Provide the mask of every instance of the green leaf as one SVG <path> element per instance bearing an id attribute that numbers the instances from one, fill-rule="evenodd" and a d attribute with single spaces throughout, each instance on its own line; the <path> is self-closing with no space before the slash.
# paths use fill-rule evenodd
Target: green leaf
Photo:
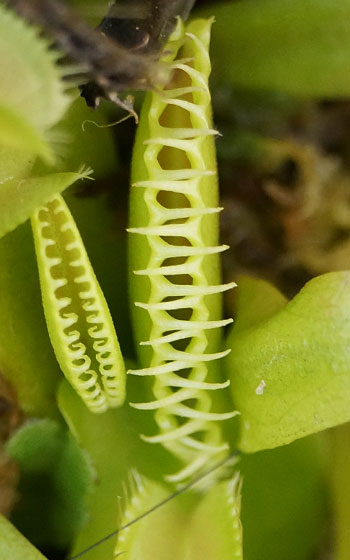
<path id="1" fill-rule="evenodd" d="M 139 520 L 128 529 L 119 533 L 114 556 L 125 554 L 131 560 L 184 560 L 219 560 L 242 560 L 242 533 L 240 523 L 240 488 L 239 477 L 237 473 L 232 480 L 219 483 L 215 486 L 202 492 L 187 492 L 168 501 Z M 124 510 L 120 520 L 120 526 L 122 526 L 158 505 L 169 497 L 169 489 L 144 478 L 135 473 L 129 480 L 129 496 L 121 500 L 121 506 Z"/>
<path id="2" fill-rule="evenodd" d="M 13 560 L 45 560 L 45 557 L 25 539 L 21 533 L 4 517 L 0 514 L 0 557 L 4 559 Z"/>
<path id="3" fill-rule="evenodd" d="M 17 150 L 6 148 L 0 145 L 0 193 L 1 191 L 2 185 L 11 180 L 15 179 L 20 180 L 28 177 L 33 167 L 35 156 L 26 154 Z"/>
<path id="4" fill-rule="evenodd" d="M 38 35 L 38 31 L 0 4 L 0 73 L 1 77 L 0 90 L 0 146 L 18 150 L 24 154 L 39 155 L 49 163 L 54 159 L 52 150 L 44 134 L 52 126 L 61 119 L 72 99 L 64 91 L 64 83 L 62 79 L 62 71 L 57 64 L 58 54 L 51 49 L 49 43 Z"/>
<path id="5" fill-rule="evenodd" d="M 128 530 L 120 532 L 114 553 L 116 557 L 124 555 L 130 560 L 182 560 L 186 557 L 184 553 L 184 530 L 189 521 L 187 508 L 183 495 L 162 506 L 133 525 Z M 136 473 L 134 482 L 132 477 L 128 485 L 131 489 L 129 500 L 125 495 L 121 502 L 120 507 L 124 510 L 120 518 L 120 525 L 123 525 L 144 513 L 166 499 L 170 493 L 166 487 L 146 479 L 140 478 Z"/>
<path id="6" fill-rule="evenodd" d="M 53 161 L 53 156 L 50 147 L 38 130 L 22 116 L 19 116 L 17 112 L 10 108 L 0 103 L 0 144 L 5 147 L 12 148 L 31 154 L 42 156 L 46 161 L 51 162 Z"/>
<path id="7" fill-rule="evenodd" d="M 243 560 L 242 543 L 242 531 L 240 517 L 241 485 L 239 475 L 238 472 L 232 479 L 220 482 L 203 495 L 197 507 L 192 514 L 186 533 L 185 542 L 186 559 L 191 560 L 238 560 Z M 177 559 L 182 560 L 183 556 Z"/>
<path id="8" fill-rule="evenodd" d="M 20 470 L 20 478 L 19 491 L 21 496 L 17 506 L 14 510 L 12 517 L 18 527 L 38 546 L 45 546 L 63 548 L 69 544 L 86 519 L 86 495 L 91 483 L 92 470 L 85 455 L 67 431 L 58 424 L 50 420 L 41 420 L 26 424 L 12 436 L 7 446 L 8 454 L 18 463 Z"/>
<path id="9" fill-rule="evenodd" d="M 115 176 L 117 168 L 119 167 L 119 159 L 115 144 L 115 132 L 113 128 L 108 125 L 108 120 L 106 114 L 105 107 L 102 105 L 97 112 L 92 112 L 91 108 L 87 107 L 85 100 L 79 96 L 69 108 L 63 119 L 50 131 L 50 137 L 67 139 L 65 143 L 62 142 L 59 148 L 59 154 L 62 161 L 58 160 L 59 170 L 64 171 L 78 168 L 82 165 L 87 163 L 94 171 L 94 178 L 98 179 L 108 177 L 111 181 L 111 175 Z"/>
<path id="10" fill-rule="evenodd" d="M 331 460 L 329 466 L 330 479 L 332 490 L 332 502 L 334 534 L 334 560 L 347 560 L 350 548 L 350 536 L 349 532 L 350 516 L 350 485 L 349 481 L 350 459 L 350 424 L 337 427 L 330 432 L 330 452 Z"/>
<path id="11" fill-rule="evenodd" d="M 296 439 L 348 421 L 350 417 L 350 385 L 349 362 L 350 334 L 350 271 L 328 273 L 310 281 L 293 300 L 271 316 L 269 312 L 264 311 L 262 320 L 258 323 L 253 320 L 250 328 L 245 318 L 245 328 L 240 328 L 240 314 L 244 315 L 243 306 L 247 299 L 245 282 L 241 281 L 236 325 L 229 336 L 228 344 L 233 350 L 226 360 L 227 374 L 231 380 L 231 387 L 235 403 L 241 414 L 239 448 L 247 452 L 251 452 L 286 444 Z M 255 298 L 264 299 L 267 289 L 261 289 L 261 283 L 257 282 Z M 284 301 L 276 292 L 272 309 L 278 309 Z M 251 292 L 253 279 L 246 284 Z"/>
<path id="12" fill-rule="evenodd" d="M 0 73 L 1 77 L 0 90 L 0 102 L 18 112 L 18 118 L 22 117 L 40 131 L 46 130 L 61 119 L 70 102 L 70 98 L 64 91 L 64 84 L 62 79 L 62 71 L 56 63 L 58 58 L 58 53 L 50 49 L 48 41 L 40 37 L 38 31 L 1 4 L 0 9 Z"/>
<path id="13" fill-rule="evenodd" d="M 303 96 L 345 96 L 350 94 L 350 36 L 347 24 L 350 18 L 350 0 L 254 0 L 249 0 L 242 2 L 227 2 L 205 11 L 203 15 L 215 13 L 216 23 L 213 32 L 213 57 L 216 76 L 221 81 L 228 81 L 235 87 L 258 89 L 275 89 Z"/>
<path id="14" fill-rule="evenodd" d="M 40 289 L 31 230 L 28 224 L 24 224 L 0 240 L 0 370 L 3 375 L 11 384 L 17 394 L 19 405 L 26 414 L 37 416 L 54 416 L 58 413 L 55 400 L 56 384 L 62 375 L 54 355 L 49 339 L 42 309 Z"/>
<path id="15" fill-rule="evenodd" d="M 325 464 L 330 451 L 325 442 L 324 434 L 318 434 L 275 449 L 242 456 L 239 466 L 243 478 L 242 507 L 243 540 L 244 560 L 308 560 L 319 557 L 316 553 L 320 545 L 320 536 L 329 522 L 328 501 Z"/>
<path id="16" fill-rule="evenodd" d="M 117 327 L 117 332 L 123 355 L 130 357 L 134 355 L 133 335 L 130 323 L 129 303 L 128 298 L 120 296 L 128 291 L 127 278 L 126 234 L 124 225 L 125 209 L 121 204 L 111 204 L 109 195 L 100 193 L 97 197 L 88 197 L 74 196 L 71 188 L 65 194 L 65 199 L 71 211 L 83 239 L 92 265 L 107 301 L 112 316 Z M 116 191 L 116 197 L 121 196 Z"/>
<path id="17" fill-rule="evenodd" d="M 51 342 L 63 373 L 90 409 L 98 414 L 110 408 L 121 406 L 125 399 L 126 378 L 124 361 L 108 306 L 92 267 L 78 229 L 67 205 L 62 197 L 58 195 L 51 199 L 46 206 L 37 209 L 31 219 L 36 251 L 44 311 Z"/>
<path id="18" fill-rule="evenodd" d="M 44 205 L 54 196 L 60 193 L 76 181 L 87 177 L 90 173 L 89 169 L 88 171 L 77 173 L 57 173 L 51 174 L 41 177 L 31 177 L 20 180 L 11 178 L 0 185 L 0 237 L 11 231 L 24 222 L 33 214 L 36 209 Z"/>
<path id="19" fill-rule="evenodd" d="M 173 59 L 174 79 L 163 92 L 152 92 L 145 99 L 133 155 L 132 190 L 130 201 L 129 277 L 133 324 L 140 368 L 130 373 L 146 378 L 153 394 L 144 403 L 139 399 L 131 405 L 137 408 L 154 412 L 159 431 L 154 435 L 143 432 L 150 443 L 161 443 L 184 462 L 182 470 L 167 477 L 174 483 L 187 479 L 202 467 L 213 464 L 225 456 L 228 447 L 217 424 L 217 420 L 227 420 L 237 414 L 229 408 L 225 410 L 225 383 L 221 383 L 221 359 L 228 353 L 221 350 L 221 328 L 228 323 L 221 318 L 222 294 L 234 285 L 221 283 L 220 253 L 227 248 L 218 244 L 218 191 L 210 93 L 208 82 L 211 68 L 208 50 L 212 20 L 194 20 L 184 29 L 180 22 L 173 33 L 165 50 L 168 65 Z"/>
<path id="20" fill-rule="evenodd" d="M 283 295 L 276 287 L 263 280 L 242 275 L 238 280 L 239 285 L 238 300 L 238 309 L 236 310 L 235 329 L 234 333 L 248 329 L 271 317 L 285 306 L 288 300 Z"/>
<path id="21" fill-rule="evenodd" d="M 142 412 L 137 411 L 126 405 L 118 409 L 109 410 L 102 415 L 96 415 L 87 408 L 68 383 L 64 381 L 60 386 L 58 394 L 59 407 L 71 430 L 80 445 L 90 456 L 97 473 L 97 479 L 96 484 L 88 498 L 88 505 L 90 516 L 90 520 L 77 537 L 74 547 L 73 553 L 77 554 L 86 548 L 116 529 L 119 525 L 118 512 L 119 512 L 118 497 L 123 495 L 124 483 L 128 478 L 131 469 L 136 468 L 141 474 L 159 481 L 166 469 L 174 468 L 174 461 L 166 451 L 160 446 L 151 446 L 147 443 L 142 441 L 139 436 L 140 426 L 144 429 L 154 430 L 155 426 L 151 416 L 147 416 Z M 105 560 L 112 557 L 115 538 L 107 541 L 94 551 L 94 560 Z M 135 379 L 130 379 L 128 385 L 128 394 L 130 398 L 135 398 L 135 392 L 143 393 L 139 383 L 135 388 Z"/>

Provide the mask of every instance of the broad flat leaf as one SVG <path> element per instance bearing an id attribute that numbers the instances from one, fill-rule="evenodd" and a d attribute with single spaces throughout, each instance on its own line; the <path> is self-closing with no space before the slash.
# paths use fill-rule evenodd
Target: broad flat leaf
<path id="1" fill-rule="evenodd" d="M 6 518 L 0 515 L 0 557 L 4 559 L 11 560 L 45 560 L 45 557 L 33 546 L 30 543 Z"/>
<path id="2" fill-rule="evenodd" d="M 20 498 L 13 512 L 12 517 L 16 524 L 29 539 L 40 547 L 45 546 L 63 548 L 69 544 L 86 519 L 86 495 L 91 483 L 92 469 L 87 461 L 87 457 L 78 446 L 66 429 L 52 420 L 42 420 L 27 423 L 15 433 L 9 441 L 7 447 L 8 454 L 19 464 L 20 474 L 19 492 Z"/>
<path id="3" fill-rule="evenodd" d="M 266 310 L 261 315 L 259 324 L 254 317 L 254 308 L 250 307 L 253 326 L 249 327 L 244 309 L 247 299 L 245 283 L 241 279 L 236 325 L 229 336 L 228 345 L 232 350 L 226 361 L 227 374 L 231 380 L 233 398 L 240 413 L 240 433 L 238 447 L 244 451 L 251 452 L 286 444 L 296 439 L 325 429 L 350 420 L 350 272 L 345 271 L 326 274 L 311 280 L 294 299 L 271 316 Z M 253 297 L 264 299 L 266 290 L 261 288 L 261 283 L 256 282 L 256 293 Z M 277 303 L 271 303 L 274 310 L 282 304 L 282 297 L 276 294 Z M 244 328 L 240 328 L 240 314 L 245 315 Z M 253 279 L 247 285 L 251 294 Z"/>
<path id="4" fill-rule="evenodd" d="M 54 196 L 60 193 L 76 181 L 87 177 L 90 172 L 83 172 L 79 173 L 55 173 L 41 177 L 32 177 L 20 180 L 16 179 L 5 181 L 0 186 L 0 237 L 11 231 L 27 220 L 36 209 L 44 205 Z"/>
<path id="5" fill-rule="evenodd" d="M 242 2 L 226 2 L 204 11 L 203 15 L 215 15 L 216 23 L 213 29 L 213 55 L 215 74 L 220 81 L 229 81 L 235 88 L 240 87 L 254 89 L 275 89 L 303 96 L 345 96 L 350 94 L 350 36 L 348 28 L 348 22 L 350 18 L 350 0 L 263 0 L 246 0 Z"/>

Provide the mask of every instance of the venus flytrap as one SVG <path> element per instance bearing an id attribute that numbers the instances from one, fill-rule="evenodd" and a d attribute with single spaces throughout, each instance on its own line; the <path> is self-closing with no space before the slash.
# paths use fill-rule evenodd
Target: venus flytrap
<path id="1" fill-rule="evenodd" d="M 134 325 L 137 339 L 140 344 L 139 358 L 141 367 L 128 373 L 152 380 L 153 399 L 143 403 L 132 403 L 132 407 L 145 411 L 156 411 L 154 416 L 159 430 L 157 435 L 141 435 L 146 442 L 161 444 L 181 461 L 180 471 L 166 476 L 167 481 L 178 487 L 202 470 L 210 468 L 228 454 L 228 446 L 221 433 L 220 422 L 235 416 L 236 412 L 215 411 L 213 394 L 226 388 L 229 384 L 220 378 L 219 359 L 227 355 L 228 351 L 222 351 L 219 329 L 232 321 L 221 319 L 221 294 L 234 286 L 220 284 L 219 254 L 228 247 L 218 245 L 218 202 L 215 153 L 208 84 L 210 65 L 208 53 L 211 21 L 197 20 L 185 29 L 180 22 L 167 47 L 172 59 L 173 79 L 164 91 L 149 94 L 144 106 L 134 152 L 130 239 L 131 294 L 135 302 Z M 238 473 L 229 481 L 217 482 L 228 475 L 227 469 L 220 468 L 211 473 L 191 490 L 164 505 L 119 534 L 114 555 L 126 554 L 130 559 L 193 560 L 242 559 L 242 538 L 239 518 L 240 486 Z M 121 525 L 126 524 L 167 498 L 169 490 L 164 484 L 137 477 L 125 502 Z"/>
<path id="2" fill-rule="evenodd" d="M 189 493 L 177 496 L 176 500 L 167 501 L 170 492 L 159 483 L 142 478 L 136 473 L 130 483 L 130 493 L 120 520 L 119 527 L 125 526 L 158 504 L 164 502 L 161 508 L 157 509 L 138 522 L 120 532 L 115 550 L 114 557 L 124 554 L 131 560 L 152 560 L 156 558 L 160 560 L 200 560 L 204 558 L 208 560 L 242 560 L 242 533 L 240 521 L 240 504 L 241 480 L 238 473 L 231 479 L 219 482 L 204 495 L 195 497 Z"/>
<path id="3" fill-rule="evenodd" d="M 62 197 L 57 196 L 45 206 L 36 210 L 32 218 L 32 224 L 35 241 L 45 315 L 51 340 L 58 362 L 67 378 L 90 409 L 95 412 L 102 412 L 111 407 L 121 406 L 125 397 L 125 368 L 118 341 L 107 305 L 94 273 L 79 233 L 69 210 Z"/>
<path id="4" fill-rule="evenodd" d="M 65 90 L 62 68 L 57 65 L 59 55 L 56 50 L 49 49 L 49 44 L 47 40 L 38 37 L 39 32 L 31 27 L 4 7 L 0 5 L 0 51 L 5 54 L 0 59 L 0 72 L 1 76 L 0 91 L 0 113 L 1 145 L 23 151 L 25 154 L 39 155 L 52 162 L 54 158 L 52 148 L 47 142 L 49 129 L 62 118 L 71 101 L 70 97 Z"/>
<path id="5" fill-rule="evenodd" d="M 37 32 L 12 13 L 0 7 L 0 51 L 7 52 L 6 57 L 0 58 L 0 71 L 3 79 L 0 86 L 0 159 L 0 237 L 11 231 L 24 222 L 32 215 L 44 305 L 49 330 L 60 365 L 80 393 L 94 410 L 101 412 L 109 406 L 119 406 L 124 400 L 125 387 L 123 361 L 109 311 L 90 264 L 79 234 L 69 211 L 59 193 L 78 179 L 89 177 L 90 169 L 76 173 L 53 173 L 40 176 L 34 164 L 37 155 L 51 164 L 55 159 L 52 147 L 48 140 L 58 136 L 49 129 L 61 119 L 71 100 L 65 91 L 62 74 L 57 64 L 58 54 L 48 48 L 48 42 L 38 39 Z M 68 278 L 53 278 L 65 273 L 68 272 Z M 80 332 L 72 329 L 73 324 Z"/>
<path id="6" fill-rule="evenodd" d="M 40 176 L 33 169 L 36 157 L 52 163 L 55 158 L 53 148 L 50 142 L 50 128 L 60 120 L 71 102 L 71 98 L 67 93 L 62 79 L 63 73 L 57 64 L 58 54 L 55 50 L 49 50 L 47 41 L 39 37 L 38 31 L 28 26 L 11 12 L 0 5 L 0 73 L 1 77 L 0 92 L 0 237 L 25 222 L 36 208 L 45 203 L 55 194 L 61 192 L 75 181 L 88 175 L 87 170 L 76 173 L 56 173 Z"/>
<path id="7" fill-rule="evenodd" d="M 43 376 L 50 377 L 56 364 L 39 358 L 51 349 L 43 336 L 38 349 L 33 346 L 41 332 L 28 311 L 14 294 L 26 281 L 26 269 L 16 251 L 28 232 L 22 227 L 14 244 L 11 235 L 0 244 L 0 309 L 7 330 L 0 341 L 0 370 L 18 380 L 19 401 L 28 414 L 59 414 L 53 398 L 58 394 L 59 411 L 96 467 L 98 479 L 88 496 L 90 519 L 77 536 L 73 554 L 77 554 L 123 524 L 166 500 L 173 490 L 228 455 L 228 445 L 221 431 L 222 422 L 236 414 L 224 402 L 228 381 L 221 376 L 221 360 L 228 351 L 222 349 L 220 329 L 232 321 L 221 319 L 221 295 L 233 284 L 221 285 L 218 254 L 227 247 L 218 245 L 218 200 L 214 143 L 208 84 L 210 23 L 199 20 L 185 29 L 179 24 L 165 55 L 175 74 L 165 89 L 147 94 L 134 154 L 130 238 L 131 266 L 130 283 L 139 360 L 130 383 L 134 410 L 126 405 L 101 415 L 92 414 L 121 404 L 124 397 L 123 362 L 108 310 L 74 222 L 59 192 L 66 186 L 58 175 L 50 174 L 51 186 L 32 177 L 32 157 L 43 154 L 37 146 L 28 156 L 29 139 L 24 135 L 23 151 L 14 163 L 8 152 L 0 154 L 0 190 L 0 226 L 2 202 L 12 200 L 4 215 L 11 215 L 7 232 L 31 215 L 36 245 L 47 324 L 57 358 L 72 386 L 63 380 L 58 391 L 56 374 L 35 405 L 27 385 L 44 387 Z M 348 395 L 349 301 L 349 273 L 336 273 L 313 281 L 290 304 L 275 290 L 253 281 L 240 304 L 237 325 L 227 341 L 233 352 L 225 358 L 227 379 L 231 379 L 234 397 L 243 417 L 239 446 L 248 452 L 284 443 L 348 419 Z M 219 468 L 213 476 L 186 491 L 119 534 L 114 556 L 121 554 L 131 560 L 240 560 L 242 556 L 242 535 L 240 523 L 240 481 L 237 473 L 229 478 L 228 468 Z M 265 519 L 266 500 L 273 527 L 281 510 L 293 544 L 300 536 L 299 519 L 308 530 L 319 488 L 309 488 L 317 477 L 314 469 L 306 476 L 308 441 L 296 447 L 281 447 L 269 485 L 263 453 L 248 459 L 259 480 L 251 494 L 250 519 L 254 525 L 249 538 L 256 543 L 256 500 Z M 29 113 L 33 115 L 33 128 L 46 138 L 46 122 L 34 95 Z M 6 522 L 0 521 L 5 538 L 0 540 L 0 556 L 19 549 Z M 121 513 L 118 519 L 118 496 L 122 496 L 122 485 L 134 467 L 140 474 L 121 501 Z M 112 559 L 114 543 L 109 541 L 110 548 L 96 547 L 86 560 Z M 283 483 L 287 500 L 267 501 L 260 488 L 283 495 Z M 268 530 L 264 545 L 249 558 L 275 558 L 266 545 Z M 291 485 L 285 481 L 291 469 L 295 475 L 292 505 L 288 501 Z M 18 210 L 17 184 L 24 185 L 25 204 Z M 8 110 L 17 142 L 21 137 L 21 126 L 12 119 Z M 35 60 L 28 46 L 28 69 L 36 70 Z M 39 93 L 62 91 L 50 82 Z M 19 379 L 28 363 L 29 381 Z M 61 97 L 56 95 L 58 116 L 62 108 Z M 14 168 L 17 179 L 29 181 L 11 184 Z M 11 131 L 4 143 L 10 151 Z M 21 115 L 21 104 L 16 101 L 13 107 Z M 36 180 L 41 189 L 30 194 Z M 283 537 L 279 536 L 277 547 L 284 547 Z M 34 370 L 37 386 L 29 378 Z M 72 473 L 66 466 L 63 477 Z M 35 446 L 29 448 L 36 460 Z M 32 559 L 40 556 L 31 550 Z M 296 511 L 295 520 L 287 518 Z M 288 465 L 288 473 L 280 465 Z"/>
<path id="8" fill-rule="evenodd" d="M 89 169 L 83 169 L 77 173 L 71 172 L 53 173 L 43 176 L 15 177 L 11 175 L 2 180 L 0 195 L 0 238 L 7 233 L 14 230 L 18 226 L 25 222 L 33 213 L 39 207 L 49 201 L 52 196 L 61 192 L 75 182 L 80 179 L 88 178 L 91 173 Z"/>
<path id="9" fill-rule="evenodd" d="M 39 174 L 39 166 L 35 166 L 36 158 L 46 161 L 48 171 L 55 157 L 50 140 L 52 136 L 51 127 L 61 119 L 71 100 L 62 79 L 63 69 L 57 65 L 59 54 L 49 47 L 48 41 L 39 36 L 39 31 L 32 28 L 1 4 L 0 11 L 0 237 L 4 236 L 29 219 L 32 213 L 77 180 L 89 176 L 89 169 L 74 173 L 68 172 Z M 48 350 L 45 327 L 39 313 L 37 284 L 33 274 L 32 246 L 29 231 L 26 225 L 1 240 L 0 255 L 0 310 L 3 329 L 0 336 L 0 372 L 13 384 L 25 413 L 36 416 L 45 414 L 51 417 L 57 417 L 57 410 L 54 405 L 54 395 L 58 374 L 55 358 Z M 18 289 L 21 279 L 25 281 L 27 290 Z"/>
<path id="10" fill-rule="evenodd" d="M 213 410 L 212 393 L 229 386 L 220 379 L 219 359 L 227 355 L 229 350 L 221 351 L 220 329 L 232 321 L 221 319 L 221 294 L 235 284 L 220 284 L 219 254 L 228 247 L 218 245 L 218 200 L 215 153 L 208 82 L 210 67 L 208 51 L 211 21 L 198 20 L 189 25 L 186 32 L 180 22 L 167 47 L 173 59 L 170 63 L 173 71 L 172 82 L 162 91 L 149 94 L 144 106 L 134 152 L 133 179 L 130 213 L 131 217 L 130 241 L 131 295 L 136 307 L 134 311 L 134 326 L 137 340 L 141 346 L 139 354 L 141 368 L 130 371 L 131 374 L 153 378 L 152 388 L 154 400 L 144 403 L 132 403 L 135 408 L 154 412 L 159 431 L 155 436 L 143 435 L 144 439 L 152 443 L 160 443 L 182 460 L 183 467 L 178 473 L 167 476 L 168 480 L 177 483 L 191 476 L 199 469 L 218 460 L 227 453 L 228 447 L 222 436 L 218 422 L 231 418 L 238 413 Z"/>

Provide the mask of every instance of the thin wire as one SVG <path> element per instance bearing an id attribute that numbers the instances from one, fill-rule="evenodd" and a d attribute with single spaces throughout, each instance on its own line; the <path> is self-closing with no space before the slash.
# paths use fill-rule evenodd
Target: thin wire
<path id="1" fill-rule="evenodd" d="M 113 537 L 119 534 L 121 531 L 126 529 L 143 519 L 171 501 L 181 495 L 220 468 L 231 460 L 237 455 L 239 454 L 239 450 L 236 450 L 219 462 L 210 469 L 205 471 L 183 487 L 140 515 L 129 522 L 110 533 L 95 543 L 67 560 L 76 560 L 94 549 Z"/>

